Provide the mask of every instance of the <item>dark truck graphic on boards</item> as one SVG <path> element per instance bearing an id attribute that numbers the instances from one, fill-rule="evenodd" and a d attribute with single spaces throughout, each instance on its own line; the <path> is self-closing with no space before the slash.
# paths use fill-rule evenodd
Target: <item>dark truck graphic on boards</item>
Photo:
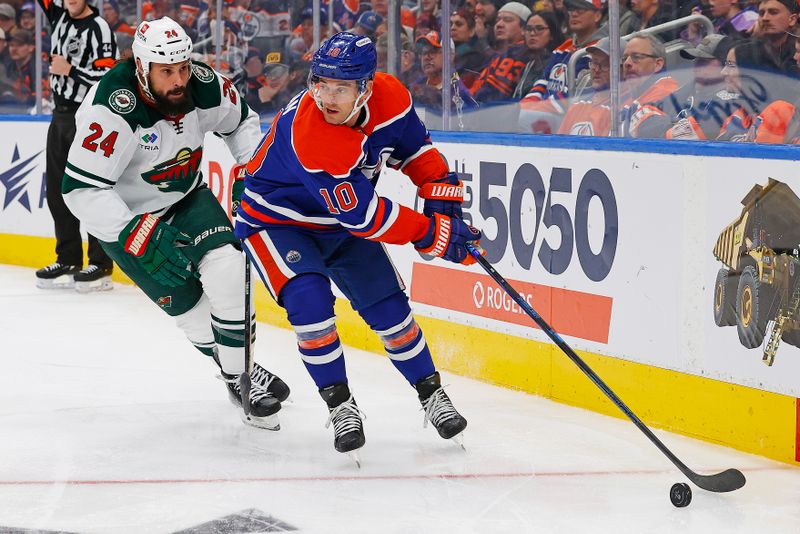
<path id="1" fill-rule="evenodd" d="M 714 256 L 725 265 L 717 273 L 713 298 L 714 321 L 719 327 L 736 325 L 740 343 L 747 348 L 757 348 L 763 344 L 763 363 L 772 365 L 781 341 L 800 348 L 800 320 L 798 313 L 800 302 L 800 200 L 788 185 L 770 178 L 766 186 L 755 185 L 741 201 L 743 206 L 741 214 L 720 233 L 713 251 Z"/>

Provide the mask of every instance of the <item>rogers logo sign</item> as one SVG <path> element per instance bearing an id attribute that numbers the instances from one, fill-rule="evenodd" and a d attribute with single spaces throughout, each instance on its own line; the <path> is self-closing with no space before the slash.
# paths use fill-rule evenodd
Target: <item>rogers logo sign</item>
<path id="1" fill-rule="evenodd" d="M 538 328 L 513 299 L 487 275 L 416 262 L 413 267 L 411 286 L 411 299 L 416 302 L 499 321 Z M 561 334 L 603 343 L 608 343 L 611 313 L 613 301 L 610 297 L 520 281 L 508 280 L 512 285 L 537 312 Z M 488 322 L 483 326 L 489 330 L 492 324 Z"/>
<path id="2" fill-rule="evenodd" d="M 517 304 L 502 288 L 491 285 L 484 286 L 483 282 L 479 280 L 474 283 L 472 295 L 474 304 L 477 311 L 485 307 L 490 310 L 500 310 L 508 312 L 526 315 L 524 310 L 521 309 Z M 533 306 L 533 296 L 528 293 L 520 292 L 520 294 L 529 305 Z"/>

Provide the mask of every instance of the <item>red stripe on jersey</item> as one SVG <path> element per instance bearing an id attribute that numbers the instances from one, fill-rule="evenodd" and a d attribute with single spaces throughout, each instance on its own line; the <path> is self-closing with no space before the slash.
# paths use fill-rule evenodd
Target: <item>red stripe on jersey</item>
<path id="1" fill-rule="evenodd" d="M 277 127 L 277 123 L 281 114 L 280 112 L 276 114 L 269 131 L 264 141 L 247 164 L 247 172 L 251 175 L 255 175 L 263 163 L 269 149 L 274 141 Z"/>
<path id="2" fill-rule="evenodd" d="M 428 150 L 415 159 L 410 162 L 403 168 L 402 172 L 408 176 L 418 188 L 425 184 L 443 177 L 447 175 L 448 171 L 447 165 L 438 150 L 434 148 Z"/>
<path id="3" fill-rule="evenodd" d="M 279 295 L 281 290 L 290 279 L 280 270 L 262 237 L 258 233 L 250 235 L 247 239 L 260 264 L 264 267 L 266 275 L 270 282 L 276 297 Z"/>
<path id="4" fill-rule="evenodd" d="M 393 244 L 404 244 L 422 239 L 426 233 L 430 223 L 430 219 L 422 214 L 403 206 L 399 206 L 400 211 L 398 217 L 387 231 L 373 241 L 375 241 Z"/>
<path id="5" fill-rule="evenodd" d="M 385 206 L 385 202 L 383 198 L 378 198 L 378 206 L 375 214 L 373 218 L 373 223 L 368 230 L 360 231 L 351 231 L 352 234 L 358 237 L 367 237 L 378 231 L 384 222 L 384 214 L 386 210 Z"/>
<path id="6" fill-rule="evenodd" d="M 316 229 L 330 230 L 336 228 L 332 226 L 310 223 L 301 221 L 276 219 L 260 212 L 255 209 L 246 201 L 242 201 L 239 209 L 251 217 L 263 222 L 270 224 L 290 225 L 299 226 Z"/>

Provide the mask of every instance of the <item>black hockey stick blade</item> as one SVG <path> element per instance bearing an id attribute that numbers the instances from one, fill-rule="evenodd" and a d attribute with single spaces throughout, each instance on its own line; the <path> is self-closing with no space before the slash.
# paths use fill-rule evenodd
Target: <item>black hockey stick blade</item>
<path id="1" fill-rule="evenodd" d="M 470 243 L 466 245 L 468 251 L 480 265 L 548 336 L 580 369 L 639 429 L 689 480 L 702 489 L 718 493 L 734 491 L 744 486 L 746 481 L 744 475 L 736 469 L 729 469 L 722 472 L 710 475 L 701 475 L 688 468 L 639 418 L 583 360 L 575 352 L 533 308 L 494 268 L 482 255 L 482 250 L 476 245 Z"/>

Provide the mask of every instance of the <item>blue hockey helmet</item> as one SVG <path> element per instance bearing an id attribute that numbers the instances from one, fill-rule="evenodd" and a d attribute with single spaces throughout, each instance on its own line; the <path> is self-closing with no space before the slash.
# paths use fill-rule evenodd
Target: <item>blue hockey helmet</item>
<path id="1" fill-rule="evenodd" d="M 314 54 L 312 59 L 310 73 L 314 77 L 323 77 L 341 80 L 355 80 L 359 82 L 359 89 L 362 90 L 367 80 L 373 79 L 377 66 L 377 55 L 375 47 L 371 40 L 367 37 L 344 31 L 336 34 L 324 42 Z"/>

